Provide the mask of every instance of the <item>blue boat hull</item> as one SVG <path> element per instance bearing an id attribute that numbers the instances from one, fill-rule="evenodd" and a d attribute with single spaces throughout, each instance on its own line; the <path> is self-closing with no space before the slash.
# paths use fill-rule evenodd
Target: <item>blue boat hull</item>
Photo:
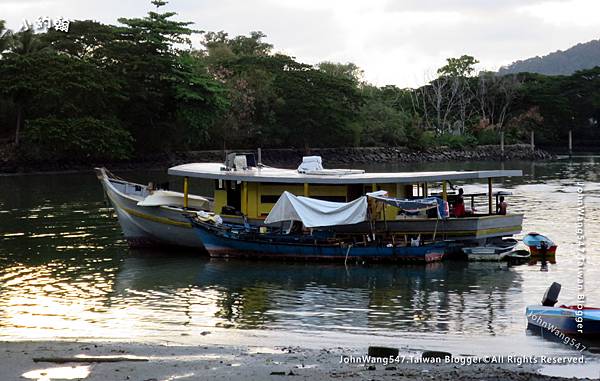
<path id="1" fill-rule="evenodd" d="M 194 228 L 202 241 L 205 248 L 212 257 L 239 257 L 262 258 L 299 259 L 351 260 L 388 261 L 414 261 L 431 262 L 441 260 L 445 252 L 445 246 L 441 244 L 412 247 L 398 246 L 394 247 L 378 246 L 354 246 L 332 245 L 288 242 L 278 241 L 274 239 L 269 242 L 252 240 L 236 237 L 236 233 L 223 233 L 200 224 L 195 224 Z"/>
<path id="2" fill-rule="evenodd" d="M 579 310 L 568 308 L 536 306 L 528 306 L 526 309 L 527 320 L 530 325 L 536 326 L 550 331 L 557 330 L 565 334 L 571 335 L 596 337 L 600 335 L 600 309 L 587 309 Z"/>

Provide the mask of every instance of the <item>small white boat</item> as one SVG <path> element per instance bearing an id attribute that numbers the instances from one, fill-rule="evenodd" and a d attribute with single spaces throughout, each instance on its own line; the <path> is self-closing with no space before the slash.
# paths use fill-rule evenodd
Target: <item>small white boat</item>
<path id="1" fill-rule="evenodd" d="M 184 207 L 184 195 L 178 192 L 159 190 L 150 190 L 148 186 L 126 181 L 117 177 L 104 168 L 96 168 L 96 174 L 101 183 L 109 201 L 116 213 L 125 238 L 131 246 L 173 245 L 197 248 L 203 247 L 202 243 L 198 236 L 193 230 L 190 222 L 185 215 L 189 212 L 195 213 L 200 210 L 211 210 L 213 201 L 204 197 L 193 195 L 188 195 L 187 208 Z"/>
<path id="2" fill-rule="evenodd" d="M 469 261 L 502 261 L 514 250 L 518 242 L 517 240 L 510 238 L 508 239 L 492 241 L 485 245 L 472 247 L 467 247 L 463 248 L 463 252 L 467 255 Z"/>
<path id="3" fill-rule="evenodd" d="M 506 258 L 510 263 L 515 264 L 519 264 L 524 263 L 530 260 L 531 256 L 531 253 L 527 250 L 520 249 L 516 249 L 509 252 Z"/>

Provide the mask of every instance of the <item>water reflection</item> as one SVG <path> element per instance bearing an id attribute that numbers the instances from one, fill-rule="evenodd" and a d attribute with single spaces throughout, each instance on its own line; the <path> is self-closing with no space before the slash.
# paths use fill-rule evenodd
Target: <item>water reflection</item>
<path id="1" fill-rule="evenodd" d="M 222 329 L 233 334 L 247 330 L 358 333 L 398 338 L 411 337 L 418 340 L 436 334 L 469 339 L 478 336 L 524 337 L 524 309 L 527 304 L 538 303 L 551 281 L 562 283 L 561 303 L 570 304 L 576 299 L 577 260 L 576 211 L 577 181 L 585 181 L 586 203 L 586 232 L 588 252 L 585 275 L 588 305 L 600 305 L 599 247 L 600 233 L 595 227 L 600 221 L 600 184 L 598 180 L 597 158 L 575 158 L 571 161 L 535 163 L 525 162 L 505 162 L 505 169 L 523 169 L 525 177 L 504 180 L 496 185 L 515 193 L 508 199 L 511 211 L 525 213 L 524 232 L 539 231 L 553 238 L 559 245 L 555 264 L 537 262 L 511 268 L 495 264 L 447 262 L 423 266 L 381 266 L 344 268 L 336 265 L 262 262 L 208 261 L 193 253 L 133 251 L 127 249 L 111 210 L 106 208 L 99 184 L 92 173 L 0 177 L 0 339 L 111 338 L 164 340 L 183 334 L 193 338 L 205 330 Z M 373 170 L 457 170 L 457 162 L 404 166 L 379 166 Z M 138 172 L 121 174 L 136 181 L 168 181 L 164 171 Z M 484 163 L 460 163 L 461 169 L 498 169 L 498 162 Z M 209 184 L 195 183 L 198 190 L 208 189 Z M 470 184 L 475 190 L 486 184 Z"/>
<path id="2" fill-rule="evenodd" d="M 219 294 L 217 317 L 240 328 L 281 327 L 300 329 L 330 329 L 371 331 L 388 330 L 410 332 L 445 331 L 494 334 L 496 330 L 504 330 L 507 325 L 501 321 L 491 322 L 494 316 L 506 316 L 507 291 L 519 288 L 520 277 L 505 266 L 469 263 L 441 263 L 419 266 L 381 266 L 345 268 L 337 265 L 320 265 L 292 264 L 210 261 L 204 265 L 198 277 L 198 285 L 216 290 Z"/>
<path id="3" fill-rule="evenodd" d="M 423 266 L 398 266 L 346 267 L 337 265 L 286 264 L 231 261 L 207 261 L 196 257 L 138 253 L 122 259 L 116 267 L 108 260 L 93 260 L 87 266 L 74 265 L 68 261 L 52 261 L 44 265 L 14 265 L 3 268 L 0 302 L 3 306 L 0 322 L 3 337 L 35 337 L 66 336 L 94 337 L 151 336 L 158 332 L 175 332 L 196 331 L 210 327 L 249 329 L 326 330 L 373 332 L 442 332 L 484 334 L 495 334 L 506 331 L 511 326 L 510 296 L 519 292 L 520 276 L 506 266 L 494 264 L 457 263 L 440 263 Z"/>
<path id="4" fill-rule="evenodd" d="M 63 380 L 84 379 L 88 377 L 90 373 L 90 366 L 75 366 L 71 367 L 56 367 L 34 370 L 27 372 L 22 375 L 22 378 L 29 379 L 34 379 L 40 381 Z"/>

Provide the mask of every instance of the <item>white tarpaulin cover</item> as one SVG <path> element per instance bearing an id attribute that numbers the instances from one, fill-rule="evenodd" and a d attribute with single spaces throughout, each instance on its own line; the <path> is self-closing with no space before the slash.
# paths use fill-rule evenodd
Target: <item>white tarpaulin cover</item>
<path id="1" fill-rule="evenodd" d="M 181 193 L 163 190 L 156 190 L 142 200 L 137 203 L 138 206 L 155 207 L 166 205 L 175 206 L 183 206 L 184 202 L 184 195 Z M 195 195 L 188 195 L 189 206 L 197 208 L 209 208 L 209 200 L 203 197 Z"/>
<path id="2" fill-rule="evenodd" d="M 265 223 L 268 224 L 285 221 L 301 221 L 307 227 L 315 227 L 354 224 L 365 221 L 367 217 L 367 200 L 365 196 L 359 198 L 349 203 L 331 202 L 305 197 L 299 197 L 285 191 L 280 197 L 265 220 Z"/>

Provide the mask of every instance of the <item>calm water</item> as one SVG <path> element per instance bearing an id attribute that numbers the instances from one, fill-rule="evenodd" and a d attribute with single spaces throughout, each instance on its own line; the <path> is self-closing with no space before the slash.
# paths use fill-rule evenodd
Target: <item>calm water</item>
<path id="1" fill-rule="evenodd" d="M 506 180 L 497 187 L 515 193 L 508 199 L 510 211 L 526 213 L 524 231 L 540 231 L 558 242 L 557 262 L 541 272 L 541 263 L 514 267 L 498 264 L 449 262 L 418 266 L 383 265 L 345 268 L 339 265 L 207 260 L 194 252 L 128 250 L 111 210 L 106 207 L 101 188 L 93 173 L 0 176 L 0 340 L 83 338 L 185 343 L 263 343 L 272 342 L 301 345 L 388 343 L 419 348 L 443 348 L 462 353 L 478 352 L 568 353 L 569 347 L 525 332 L 524 306 L 537 302 L 553 280 L 562 283 L 561 303 L 575 303 L 577 265 L 573 254 L 576 246 L 577 181 L 585 181 L 587 263 L 585 269 L 585 286 L 589 305 L 600 305 L 600 228 L 600 186 L 598 158 L 588 157 L 544 163 L 512 162 L 501 165 L 506 169 L 523 169 L 525 177 Z M 379 166 L 370 170 L 499 169 L 500 162 L 432 164 L 399 168 Z M 167 180 L 164 171 L 119 173 L 140 182 Z M 487 188 L 485 184 L 467 184 L 465 191 Z M 193 190 L 208 191 L 209 184 L 193 183 Z"/>

